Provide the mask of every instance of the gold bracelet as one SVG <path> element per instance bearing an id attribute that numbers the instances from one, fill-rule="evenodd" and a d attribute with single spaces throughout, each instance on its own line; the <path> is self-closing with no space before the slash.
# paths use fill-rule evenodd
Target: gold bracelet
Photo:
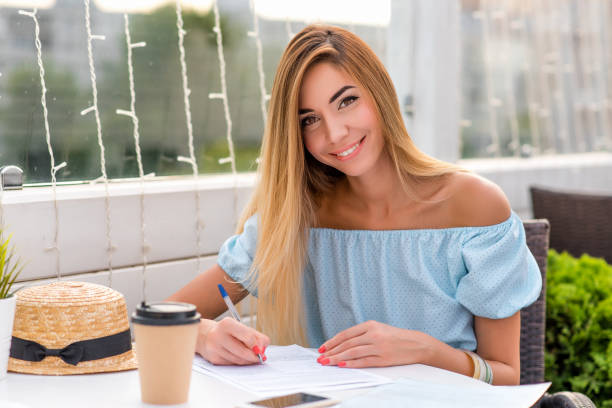
<path id="1" fill-rule="evenodd" d="M 481 370 L 480 363 L 477 356 L 474 352 L 467 350 L 463 350 L 470 358 L 473 364 L 474 370 L 472 377 L 476 379 L 480 379 L 480 374 Z"/>
<path id="2" fill-rule="evenodd" d="M 474 369 L 473 375 L 472 377 L 481 381 L 491 384 L 493 383 L 493 372 L 488 362 L 477 354 L 471 351 L 467 350 L 463 350 L 471 359 L 473 363 Z"/>

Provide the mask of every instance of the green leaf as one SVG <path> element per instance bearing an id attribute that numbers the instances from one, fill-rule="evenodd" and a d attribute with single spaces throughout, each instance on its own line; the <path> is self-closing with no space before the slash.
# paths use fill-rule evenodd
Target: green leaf
<path id="1" fill-rule="evenodd" d="M 612 408 L 612 267 L 603 260 L 584 255 L 577 259 L 566 253 L 560 254 L 551 249 L 548 259 L 546 311 L 545 366 L 546 378 L 552 382 L 550 392 L 567 391 L 582 392 L 594 401 L 597 406 Z"/>
<path id="2" fill-rule="evenodd" d="M 16 258 L 16 253 L 15 248 L 10 245 L 12 235 L 10 235 L 6 238 L 4 238 L 4 232 L 0 227 L 0 298 L 7 298 L 11 293 L 11 288 L 16 281 L 23 268 L 23 265 L 20 258 Z"/>

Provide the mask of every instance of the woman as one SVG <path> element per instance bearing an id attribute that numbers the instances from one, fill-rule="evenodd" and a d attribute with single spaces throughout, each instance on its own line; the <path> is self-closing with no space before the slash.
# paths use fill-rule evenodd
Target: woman
<path id="1" fill-rule="evenodd" d="M 235 303 L 251 292 L 258 296 L 257 331 L 227 318 L 219 322 L 203 319 L 196 352 L 216 364 L 253 364 L 268 344 L 298 343 L 319 348 L 321 364 L 348 367 L 385 366 L 418 363 L 431 365 L 499 384 L 519 383 L 520 309 L 536 300 L 542 283 L 536 263 L 526 246 L 523 226 L 499 187 L 454 165 L 431 158 L 417 149 L 404 127 L 394 87 L 381 62 L 364 42 L 348 31 L 332 26 L 310 25 L 293 37 L 280 61 L 272 90 L 257 187 L 240 223 L 239 234 L 225 241 L 216 264 L 170 298 L 193 303 L 204 317 L 212 320 L 226 309 L 215 285 L 223 283 Z"/>

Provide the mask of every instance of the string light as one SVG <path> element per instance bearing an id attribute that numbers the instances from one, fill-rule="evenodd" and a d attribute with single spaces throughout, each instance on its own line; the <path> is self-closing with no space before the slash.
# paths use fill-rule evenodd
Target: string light
<path id="1" fill-rule="evenodd" d="M 535 69 L 538 80 L 537 81 L 540 100 L 538 104 L 538 110 L 543 129 L 541 140 L 540 153 L 551 153 L 554 139 L 553 132 L 552 115 L 550 115 L 550 108 L 549 79 L 544 67 L 546 63 L 543 59 L 545 53 L 543 47 L 541 37 L 541 32 L 544 26 L 541 22 L 542 19 L 541 2 L 540 3 L 539 11 L 534 17 L 534 30 L 533 40 L 536 58 Z M 545 147 L 543 139 L 546 139 L 546 147 Z M 539 22 L 539 28 L 535 25 Z"/>
<path id="2" fill-rule="evenodd" d="M 601 126 L 599 136 L 595 142 L 595 148 L 599 150 L 608 147 L 612 148 L 612 144 L 609 144 L 610 132 L 611 127 L 606 110 L 607 110 L 606 104 L 607 100 L 606 93 L 606 73 L 603 67 L 605 47 L 604 43 L 600 38 L 598 39 L 591 33 L 589 42 L 591 51 L 590 59 L 593 61 L 592 90 L 594 102 L 597 106 L 596 114 L 599 118 Z M 605 9 L 596 9 L 603 6 L 603 2 L 590 2 L 589 25 L 598 36 L 604 31 L 603 26 L 596 16 L 601 16 Z"/>
<path id="3" fill-rule="evenodd" d="M 196 246 L 197 260 L 196 267 L 199 273 L 201 264 L 200 254 L 201 230 L 204 226 L 200 216 L 200 197 L 198 176 L 199 172 L 194 150 L 193 128 L 191 114 L 190 101 L 189 97 L 191 93 L 188 85 L 187 68 L 185 58 L 184 37 L 187 33 L 184 29 L 180 0 L 176 0 L 176 6 L 178 41 L 184 100 L 184 104 L 187 128 L 188 132 L 188 140 L 189 158 L 179 156 L 177 160 L 191 165 L 192 169 L 195 186 L 195 214 Z"/>
<path id="4" fill-rule="evenodd" d="M 265 74 L 263 64 L 263 56 L 262 45 L 259 28 L 259 20 L 255 9 L 254 0 L 250 0 L 249 2 L 251 10 L 253 14 L 253 30 L 247 34 L 255 39 L 257 58 L 257 64 L 259 80 L 261 110 L 264 132 L 267 122 L 267 111 L 266 102 L 270 99 L 270 95 L 267 92 L 265 86 Z M 288 17 L 286 20 L 286 28 L 290 40 L 293 36 Z M 258 166 L 260 163 L 260 159 L 259 157 L 254 161 Z"/>
<path id="5" fill-rule="evenodd" d="M 41 86 L 41 103 L 43 112 L 45 132 L 45 138 L 50 158 L 50 166 L 52 193 L 54 210 L 54 227 L 53 242 L 51 246 L 45 249 L 55 251 L 56 259 L 56 272 L 58 280 L 61 280 L 60 257 L 60 250 L 58 242 L 59 230 L 59 220 L 56 189 L 56 172 L 66 166 L 66 161 L 56 166 L 53 150 L 51 144 L 50 130 L 48 116 L 48 112 L 46 100 L 46 95 L 47 91 L 45 79 L 45 72 L 42 60 L 42 50 L 40 38 L 40 29 L 37 17 L 37 8 L 30 12 L 20 9 L 18 13 L 32 18 L 35 26 L 35 44 L 37 52 L 37 62 L 39 69 L 39 74 Z"/>
<path id="6" fill-rule="evenodd" d="M 521 147 L 521 152 L 531 151 L 540 152 L 541 140 L 539 128 L 539 120 L 537 114 L 538 105 L 536 99 L 537 99 L 535 94 L 536 90 L 534 76 L 529 63 L 530 55 L 524 58 L 524 62 L 521 66 L 525 80 L 525 91 L 528 115 L 529 119 L 529 127 L 531 138 L 531 145 L 526 150 L 526 146 Z M 521 44 L 527 49 L 529 41 L 527 31 L 527 20 L 528 18 L 526 2 L 521 2 L 520 13 L 521 17 L 511 22 L 511 27 L 516 30 Z"/>
<path id="7" fill-rule="evenodd" d="M 573 39 L 578 30 L 575 30 L 570 20 L 565 28 L 568 37 L 564 43 L 568 44 L 570 57 L 569 58 L 574 60 L 566 64 L 564 68 L 565 72 L 569 74 L 570 85 L 574 92 L 579 89 L 579 69 L 573 69 L 580 66 L 580 60 L 576 49 L 575 42 Z M 573 128 L 575 148 L 579 151 L 586 151 L 586 139 L 587 129 L 586 131 L 582 115 L 582 108 L 580 104 L 577 100 L 570 101 L 570 107 L 573 118 Z"/>
<path id="8" fill-rule="evenodd" d="M 547 2 L 549 18 L 548 33 L 550 48 L 557 50 L 552 56 L 554 60 L 554 74 L 556 85 L 556 91 L 553 96 L 557 102 L 558 112 L 557 118 L 558 118 L 558 140 L 561 144 L 561 151 L 566 153 L 570 152 L 569 127 L 569 116 L 567 110 L 567 101 L 564 83 L 564 65 L 561 50 L 562 45 L 560 37 L 561 35 L 561 30 L 558 30 L 558 35 L 554 35 L 550 27 L 562 27 L 559 16 L 560 10 L 559 6 L 555 7 L 551 4 L 550 0 L 546 0 Z"/>
<path id="9" fill-rule="evenodd" d="M 232 123 L 230 115 L 227 90 L 226 73 L 226 67 L 222 39 L 222 32 L 220 26 L 220 18 L 217 1 L 213 1 L 213 9 L 215 20 L 215 25 L 213 30 L 216 34 L 217 52 L 218 56 L 221 84 L 221 93 L 209 94 L 209 98 L 214 99 L 222 99 L 227 130 L 226 135 L 230 157 L 219 159 L 219 163 L 230 163 L 234 182 L 233 190 L 234 192 L 233 213 L 235 221 L 237 217 L 237 177 L 236 162 L 233 139 L 232 138 Z M 265 104 L 265 86 L 264 84 L 262 102 Z M 265 119 L 265 105 L 264 106 L 264 121 Z M 261 79 L 260 84 L 261 87 Z"/>
<path id="10" fill-rule="evenodd" d="M 269 100 L 270 96 L 266 91 L 265 84 L 265 75 L 263 65 L 263 59 L 262 44 L 259 29 L 259 20 L 255 11 L 254 0 L 250 0 L 249 2 L 251 10 L 253 14 L 253 30 L 248 33 L 250 37 L 254 38 L 257 52 L 257 66 L 259 78 L 260 98 L 262 117 L 264 128 L 267 121 L 267 115 L 266 102 Z"/>
<path id="11" fill-rule="evenodd" d="M 139 196 L 140 202 L 140 226 L 141 244 L 142 266 L 142 301 L 146 301 L 146 270 L 148 261 L 147 254 L 150 248 L 146 241 L 145 205 L 144 186 L 145 177 L 143 169 L 141 150 L 140 146 L 139 123 L 135 108 L 135 102 L 136 98 L 134 81 L 132 49 L 146 46 L 145 42 L 132 43 L 129 27 L 129 18 L 127 14 L 124 14 L 124 27 L 127 50 L 127 57 L 130 97 L 130 110 L 128 111 L 119 109 L 115 110 L 117 114 L 127 116 L 132 118 L 134 143 L 139 176 L 140 180 L 140 192 Z"/>
<path id="12" fill-rule="evenodd" d="M 462 136 L 464 128 L 470 128 L 472 125 L 472 120 L 464 118 L 459 120 L 459 125 L 460 127 L 458 135 L 459 139 L 459 151 L 463 150 L 464 138 Z M 463 12 L 462 7 L 462 3 L 463 2 L 459 1 L 457 6 L 459 15 L 462 15 Z M 464 116 L 464 104 L 460 104 L 459 111 L 460 116 Z M 459 23 L 458 28 L 459 32 L 458 35 L 461 39 L 463 35 L 461 31 L 462 31 L 463 25 Z M 412 110 L 412 107 L 408 104 L 407 107 Z"/>
<path id="13" fill-rule="evenodd" d="M 508 112 L 510 126 L 511 140 L 509 146 L 513 151 L 516 157 L 520 157 L 520 149 L 519 126 L 518 119 L 515 96 L 513 91 L 512 74 L 510 70 L 510 65 L 508 60 L 508 56 L 510 52 L 510 35 L 508 27 L 508 21 L 507 14 L 502 10 L 498 10 L 493 13 L 499 21 L 498 23 L 500 27 L 502 39 L 504 46 L 504 63 L 505 91 L 508 103 Z"/>
<path id="14" fill-rule="evenodd" d="M 586 3 L 578 1 L 576 8 L 576 19 L 578 23 L 577 33 L 580 44 L 580 52 L 577 52 L 578 62 L 582 68 L 580 70 L 580 84 L 587 87 L 588 92 L 588 84 L 592 77 L 588 74 L 593 72 L 593 63 L 590 58 L 588 35 L 588 20 L 586 14 L 589 12 L 585 11 Z M 592 149 L 595 144 L 597 136 L 597 120 L 595 111 L 588 109 L 588 104 L 580 104 L 580 113 L 586 117 L 585 132 L 584 138 L 582 141 L 583 151 L 588 150 L 587 135 Z"/>
<path id="15" fill-rule="evenodd" d="M 107 250 L 107 256 L 109 275 L 109 287 L 112 287 L 112 277 L 113 273 L 112 264 L 112 254 L 115 249 L 111 239 L 110 196 L 108 186 L 108 179 L 106 171 L 105 150 L 103 142 L 101 124 L 98 106 L 96 76 L 93 57 L 92 44 L 92 40 L 104 40 L 106 36 L 100 35 L 92 35 L 91 29 L 90 4 L 90 0 L 84 0 L 85 12 L 85 21 L 87 36 L 87 42 L 88 60 L 92 90 L 93 105 L 81 111 L 81 116 L 94 111 L 97 131 L 97 140 L 100 152 L 100 164 L 102 176 L 94 181 L 100 180 L 104 183 L 105 193 L 105 216 L 106 228 Z"/>
<path id="16" fill-rule="evenodd" d="M 489 27 L 488 18 L 486 10 L 478 10 L 473 13 L 473 17 L 481 20 L 482 23 L 483 41 L 482 45 L 483 47 L 485 78 L 485 86 L 487 98 L 487 104 L 489 120 L 489 126 L 491 134 L 492 142 L 487 148 L 487 152 L 497 157 L 501 155 L 499 135 L 497 127 L 497 115 L 495 107 L 501 105 L 501 101 L 494 97 L 493 85 L 489 55 Z"/>

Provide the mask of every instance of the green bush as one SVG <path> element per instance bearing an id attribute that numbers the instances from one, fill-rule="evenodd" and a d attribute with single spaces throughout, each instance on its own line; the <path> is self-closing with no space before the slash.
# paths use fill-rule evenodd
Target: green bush
<path id="1" fill-rule="evenodd" d="M 546 380 L 553 382 L 549 393 L 569 390 L 583 393 L 593 400 L 598 407 L 612 408 L 612 267 L 603 260 L 585 255 L 577 259 L 566 253 L 559 254 L 551 249 L 548 257 L 546 313 Z"/>

